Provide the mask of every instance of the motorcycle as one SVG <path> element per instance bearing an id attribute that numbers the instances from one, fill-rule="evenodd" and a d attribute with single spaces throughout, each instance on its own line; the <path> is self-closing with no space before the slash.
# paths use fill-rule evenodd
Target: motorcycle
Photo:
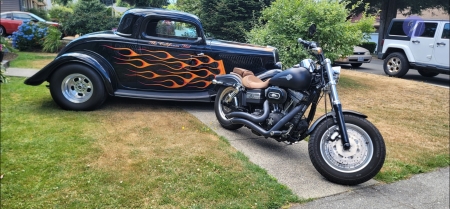
<path id="1" fill-rule="evenodd" d="M 340 74 L 340 67 L 332 67 L 329 59 L 325 57 L 322 48 L 318 47 L 316 42 L 303 40 L 299 37 L 298 43 L 305 48 L 317 60 L 305 59 L 291 68 L 284 70 L 270 70 L 256 77 L 251 71 L 235 68 L 232 73 L 225 75 L 219 75 L 212 81 L 218 89 L 214 104 L 215 114 L 222 127 L 231 130 L 235 130 L 245 126 L 250 129 L 254 134 L 290 144 L 295 144 L 309 136 L 308 150 L 311 161 L 318 172 L 327 179 L 332 182 L 344 185 L 356 185 L 367 181 L 374 177 L 380 170 L 384 163 L 386 153 L 384 140 L 378 129 L 366 119 L 367 115 L 351 110 L 343 110 L 336 87 Z M 312 123 L 319 101 L 325 96 L 325 114 L 320 117 Z M 328 96 L 333 110 L 326 112 L 326 96 Z M 313 23 L 309 29 L 310 37 L 316 32 L 316 27 Z"/>

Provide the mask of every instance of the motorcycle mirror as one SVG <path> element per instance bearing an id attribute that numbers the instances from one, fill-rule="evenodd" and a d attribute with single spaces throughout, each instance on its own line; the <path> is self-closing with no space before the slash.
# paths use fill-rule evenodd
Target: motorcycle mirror
<path id="1" fill-rule="evenodd" d="M 316 32 L 316 26 L 317 25 L 313 24 L 309 27 L 309 36 L 312 37 Z"/>

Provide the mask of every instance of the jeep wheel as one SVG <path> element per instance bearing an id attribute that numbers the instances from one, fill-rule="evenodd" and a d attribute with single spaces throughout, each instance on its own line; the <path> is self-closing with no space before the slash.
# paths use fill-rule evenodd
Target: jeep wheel
<path id="1" fill-rule="evenodd" d="M 438 75 L 439 73 L 424 71 L 426 70 L 418 70 L 418 72 L 421 76 L 426 77 L 434 77 Z"/>
<path id="2" fill-rule="evenodd" d="M 403 53 L 396 52 L 387 56 L 384 60 L 383 69 L 384 67 L 384 72 L 388 75 L 392 77 L 402 77 L 408 72 L 409 68 L 410 67 L 407 59 Z"/>

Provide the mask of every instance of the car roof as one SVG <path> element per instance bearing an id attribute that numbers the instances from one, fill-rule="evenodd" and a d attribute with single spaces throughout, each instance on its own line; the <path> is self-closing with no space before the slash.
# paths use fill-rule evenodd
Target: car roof
<path id="1" fill-rule="evenodd" d="M 16 11 L 7 11 L 9 12 L 4 12 L 0 13 L 1 14 L 14 13 L 21 13 L 30 14 L 30 12 Z"/>
<path id="2" fill-rule="evenodd" d="M 180 11 L 174 10 L 170 10 L 159 8 L 134 8 L 126 11 L 124 14 L 133 14 L 139 16 L 146 16 L 150 15 L 163 16 L 168 16 L 184 18 L 189 19 L 196 21 L 199 21 L 199 18 L 195 15 Z"/>

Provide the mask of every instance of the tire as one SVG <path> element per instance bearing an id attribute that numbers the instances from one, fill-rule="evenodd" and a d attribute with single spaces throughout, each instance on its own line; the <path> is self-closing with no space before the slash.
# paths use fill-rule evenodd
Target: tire
<path id="1" fill-rule="evenodd" d="M 70 65 L 65 65 L 55 71 L 49 80 L 50 84 L 50 90 L 53 100 L 62 108 L 68 110 L 86 111 L 93 110 L 99 107 L 106 99 L 107 94 L 106 93 L 103 81 L 96 71 L 85 65 L 79 64 L 68 64 Z"/>
<path id="2" fill-rule="evenodd" d="M 418 70 L 418 72 L 421 76 L 426 77 L 434 77 L 438 75 L 439 73 L 424 71 L 426 70 Z"/>
<path id="3" fill-rule="evenodd" d="M 384 61 L 383 65 L 384 71 L 386 74 L 392 77 L 397 77 L 399 78 L 404 76 L 409 70 L 409 64 L 408 60 L 403 53 L 398 52 L 394 52 L 396 53 L 389 54 Z"/>
<path id="4" fill-rule="evenodd" d="M 4 27 L 0 25 L 0 36 L 6 36 L 6 31 Z"/>
<path id="5" fill-rule="evenodd" d="M 228 94 L 234 90 L 234 88 L 230 87 L 222 87 L 218 92 L 215 99 L 214 108 L 216 117 L 219 122 L 223 128 L 230 130 L 235 130 L 240 128 L 244 125 L 240 124 L 232 124 L 230 120 L 229 119 L 225 117 L 225 114 L 229 113 L 231 110 L 222 104 L 223 100 L 225 99 Z"/>
<path id="6" fill-rule="evenodd" d="M 318 172 L 327 179 L 332 182 L 344 185 L 356 185 L 367 181 L 374 177 L 379 172 L 383 165 L 386 153 L 384 141 L 380 133 L 376 127 L 366 119 L 354 115 L 344 114 L 344 120 L 345 120 L 351 147 L 349 151 L 344 151 L 342 147 L 342 142 L 338 139 L 334 141 L 329 140 L 331 133 L 337 130 L 337 124 L 333 124 L 333 118 L 328 118 L 319 123 L 309 140 L 308 149 L 311 161 Z"/>
<path id="7" fill-rule="evenodd" d="M 355 68 L 359 67 L 363 64 L 361 63 L 351 63 L 351 66 Z"/>

